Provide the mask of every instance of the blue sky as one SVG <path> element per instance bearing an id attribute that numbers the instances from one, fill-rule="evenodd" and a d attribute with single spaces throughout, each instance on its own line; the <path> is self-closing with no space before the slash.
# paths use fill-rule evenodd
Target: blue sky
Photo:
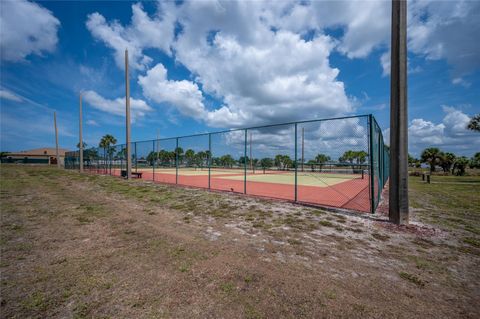
<path id="1" fill-rule="evenodd" d="M 1 150 L 13 151 L 54 145 L 53 112 L 57 111 L 61 147 L 73 149 L 78 141 L 78 92 L 84 91 L 84 139 L 89 146 L 96 146 L 102 135 L 109 133 L 124 143 L 124 88 L 123 51 L 129 48 L 131 73 L 130 77 L 133 117 L 132 140 L 140 140 L 167 137 L 233 128 L 319 118 L 373 113 L 388 137 L 389 117 L 389 79 L 390 3 L 386 1 L 352 2 L 292 1 L 260 2 L 207 1 L 187 2 L 94 2 L 57 1 L 35 2 L 1 0 L 1 71 L 0 98 Z M 423 148 L 431 146 L 469 156 L 480 150 L 480 135 L 464 129 L 471 116 L 480 112 L 480 44 L 477 38 L 479 33 L 480 5 L 479 1 L 409 1 L 409 151 L 417 157 Z"/>

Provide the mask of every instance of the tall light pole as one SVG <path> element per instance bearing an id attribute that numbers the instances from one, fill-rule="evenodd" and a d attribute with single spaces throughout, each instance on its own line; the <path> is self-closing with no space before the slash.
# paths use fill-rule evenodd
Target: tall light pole
<path id="1" fill-rule="evenodd" d="M 409 219 L 408 186 L 408 139 L 407 86 L 407 0 L 392 0 L 392 24 L 391 47 L 391 81 L 390 104 L 390 160 L 389 201 L 389 220 L 397 224 L 407 224 Z"/>
<path id="2" fill-rule="evenodd" d="M 59 148 L 58 147 L 58 133 L 56 117 L 56 112 L 54 112 L 54 124 L 55 134 L 56 150 L 57 168 L 60 168 Z"/>
<path id="3" fill-rule="evenodd" d="M 132 161 L 131 154 L 131 149 L 130 140 L 131 134 L 130 111 L 130 89 L 129 82 L 128 59 L 128 51 L 126 48 L 125 53 L 125 74 L 126 96 L 126 153 L 127 159 L 126 178 L 130 180 L 131 174 L 131 170 L 132 166 L 131 159 Z"/>
<path id="4" fill-rule="evenodd" d="M 83 162 L 83 139 L 82 120 L 82 95 L 80 91 L 79 98 L 79 169 L 81 173 L 84 171 Z"/>

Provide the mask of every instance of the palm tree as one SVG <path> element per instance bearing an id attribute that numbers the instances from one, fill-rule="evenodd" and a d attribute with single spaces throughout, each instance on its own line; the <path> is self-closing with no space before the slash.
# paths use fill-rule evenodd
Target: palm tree
<path id="1" fill-rule="evenodd" d="M 471 158 L 469 166 L 471 167 L 469 168 L 480 168 L 480 152 L 476 152 L 472 158 Z"/>
<path id="2" fill-rule="evenodd" d="M 480 114 L 478 114 L 473 117 L 472 118 L 467 126 L 468 129 L 474 131 L 480 132 Z"/>
<path id="3" fill-rule="evenodd" d="M 86 149 L 87 145 L 87 143 L 86 143 L 83 141 L 82 140 L 83 147 L 81 148 Z M 78 150 L 80 147 L 80 142 L 78 142 L 76 146 L 77 146 Z"/>
<path id="4" fill-rule="evenodd" d="M 328 156 L 324 154 L 317 154 L 316 158 L 315 156 L 315 162 L 320 165 L 319 166 L 320 170 L 322 170 L 323 165 L 327 162 L 331 160 L 332 159 Z"/>
<path id="5" fill-rule="evenodd" d="M 272 167 L 273 165 L 273 160 L 270 158 L 262 158 L 260 161 L 260 166 L 262 167 L 264 175 L 266 169 Z"/>
<path id="6" fill-rule="evenodd" d="M 428 148 L 423 151 L 421 155 L 421 161 L 430 165 L 430 172 L 434 172 L 435 170 L 435 165 L 438 164 L 440 157 L 441 153 L 439 149 L 434 147 L 432 148 Z"/>
<path id="7" fill-rule="evenodd" d="M 193 161 L 195 156 L 195 151 L 191 149 L 189 149 L 185 151 L 185 158 L 187 162 L 187 166 L 192 166 Z"/>
<path id="8" fill-rule="evenodd" d="M 117 142 L 116 138 L 113 136 L 109 134 L 105 134 L 101 139 L 99 145 L 100 148 L 108 148 L 112 145 L 115 145 Z"/>
<path id="9" fill-rule="evenodd" d="M 454 163 L 456 158 L 455 154 L 447 152 L 445 153 L 441 152 L 439 157 L 440 165 L 442 168 L 444 172 L 449 172 L 451 168 Z"/>
<path id="10" fill-rule="evenodd" d="M 456 175 L 461 176 L 465 175 L 465 169 L 467 166 L 469 162 L 469 160 L 467 157 L 463 156 L 456 159 L 453 170 L 455 171 L 456 169 Z"/>
<path id="11" fill-rule="evenodd" d="M 106 150 L 110 157 L 113 153 L 113 148 L 111 148 L 111 146 L 116 144 L 117 142 L 116 138 L 112 135 L 108 134 L 105 134 L 101 139 L 99 143 L 99 147 L 104 149 L 104 159 L 106 162 L 106 156 L 105 151 L 106 153 Z M 108 152 L 107 150 L 108 148 Z"/>

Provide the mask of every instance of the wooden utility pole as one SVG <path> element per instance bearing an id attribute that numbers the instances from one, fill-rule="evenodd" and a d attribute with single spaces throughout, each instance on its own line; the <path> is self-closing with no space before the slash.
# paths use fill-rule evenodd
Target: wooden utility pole
<path id="1" fill-rule="evenodd" d="M 56 112 L 54 112 L 54 122 L 55 136 L 56 148 L 56 152 L 57 168 L 61 168 L 59 155 L 58 140 L 58 133 L 56 117 Z"/>
<path id="2" fill-rule="evenodd" d="M 409 220 L 408 185 L 408 141 L 407 86 L 407 0 L 392 0 L 392 24 L 391 47 L 391 78 L 390 107 L 390 156 L 391 160 L 390 167 L 389 194 L 389 220 L 397 224 L 407 224 Z"/>
<path id="3" fill-rule="evenodd" d="M 82 121 L 82 95 L 80 91 L 79 98 L 79 169 L 81 173 L 84 171 L 83 162 L 83 140 Z"/>
<path id="4" fill-rule="evenodd" d="M 128 51 L 126 48 L 125 53 L 125 74 L 126 96 L 126 154 L 127 158 L 126 177 L 129 180 L 131 176 L 132 161 L 131 154 L 131 147 L 130 142 L 131 134 L 130 111 L 130 89 L 129 82 L 128 59 Z"/>

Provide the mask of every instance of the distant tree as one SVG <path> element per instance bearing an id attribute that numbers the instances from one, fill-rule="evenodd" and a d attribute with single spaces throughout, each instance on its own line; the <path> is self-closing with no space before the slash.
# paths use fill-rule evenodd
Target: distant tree
<path id="1" fill-rule="evenodd" d="M 478 115 L 473 116 L 469 123 L 468 122 L 467 128 L 470 130 L 480 132 L 480 114 L 476 114 Z"/>
<path id="2" fill-rule="evenodd" d="M 465 175 L 465 170 L 468 164 L 469 164 L 469 160 L 467 157 L 463 156 L 462 157 L 458 157 L 455 162 L 453 170 L 455 175 L 461 176 Z"/>
<path id="3" fill-rule="evenodd" d="M 439 156 L 439 163 L 445 173 L 450 172 L 451 169 L 454 163 L 456 158 L 455 154 L 447 152 L 443 153 L 442 151 Z"/>
<path id="4" fill-rule="evenodd" d="M 83 141 L 82 143 L 83 145 L 83 149 L 86 149 L 87 145 L 88 144 Z M 77 149 L 81 148 L 80 147 L 80 143 L 79 141 L 76 145 Z"/>
<path id="5" fill-rule="evenodd" d="M 95 148 L 91 147 L 91 148 L 85 150 L 84 152 L 84 156 L 87 161 L 92 161 L 90 160 L 98 159 L 98 150 Z"/>
<path id="6" fill-rule="evenodd" d="M 329 161 L 331 160 L 330 156 L 323 154 L 317 154 L 315 158 L 315 163 L 319 165 L 320 169 L 321 170 L 324 164 Z"/>
<path id="7" fill-rule="evenodd" d="M 220 162 L 223 167 L 228 168 L 232 168 L 235 163 L 235 161 L 233 157 L 229 154 L 227 154 L 220 157 Z"/>
<path id="8" fill-rule="evenodd" d="M 9 152 L 4 151 L 0 152 L 0 158 L 3 158 L 9 156 L 7 155 L 11 153 Z"/>
<path id="9" fill-rule="evenodd" d="M 438 163 L 439 165 L 439 160 L 441 153 L 439 149 L 434 147 L 432 148 L 428 148 L 423 151 L 421 155 L 421 161 L 430 165 L 430 172 L 434 172 L 435 171 L 435 167 Z"/>
<path id="10" fill-rule="evenodd" d="M 480 168 L 480 152 L 477 152 L 471 159 L 469 164 L 470 168 Z"/>
<path id="11" fill-rule="evenodd" d="M 108 148 L 111 146 L 116 144 L 117 142 L 116 138 L 113 136 L 109 134 L 105 134 L 101 139 L 99 143 L 99 147 L 102 148 Z"/>
<path id="12" fill-rule="evenodd" d="M 275 156 L 275 160 L 274 161 L 276 166 L 280 168 L 279 169 L 283 170 L 287 169 L 293 165 L 293 161 L 291 159 L 288 155 L 283 155 L 279 154 Z"/>
<path id="13" fill-rule="evenodd" d="M 361 167 L 361 165 L 365 163 L 368 153 L 364 151 L 358 151 L 348 150 L 344 152 L 344 154 L 339 158 L 339 162 L 343 162 L 343 163 L 347 162 L 351 164 L 352 164 L 352 169 L 355 169 L 356 166 Z"/>
<path id="14" fill-rule="evenodd" d="M 195 164 L 201 168 L 203 168 L 203 166 L 208 165 L 208 156 L 207 152 L 209 151 L 200 151 L 196 153 L 195 158 Z"/>
<path id="15" fill-rule="evenodd" d="M 174 153 L 174 157 L 175 159 L 178 155 L 178 161 L 179 163 L 183 162 L 183 155 L 184 151 L 182 147 L 177 147 L 176 149 L 175 147 Z"/>
<path id="16" fill-rule="evenodd" d="M 244 165 L 246 162 L 248 165 L 249 161 L 249 157 L 247 156 L 241 156 L 239 159 L 239 164 Z"/>
<path id="17" fill-rule="evenodd" d="M 408 164 L 410 167 L 414 167 L 416 162 L 418 161 L 418 160 L 409 154 L 408 155 Z"/>
<path id="18" fill-rule="evenodd" d="M 151 151 L 147 156 L 147 158 L 146 159 L 149 164 L 149 165 L 153 166 L 154 162 L 158 160 L 159 152 L 157 152 Z"/>
<path id="19" fill-rule="evenodd" d="M 270 158 L 263 158 L 260 160 L 260 164 L 265 174 L 265 170 L 273 166 L 274 164 L 273 160 Z"/>
<path id="20" fill-rule="evenodd" d="M 99 147 L 104 149 L 104 158 L 106 159 L 106 153 L 111 157 L 113 154 L 114 149 L 111 146 L 116 144 L 117 142 L 116 138 L 112 135 L 108 134 L 105 134 L 101 139 L 99 143 Z"/>
<path id="21" fill-rule="evenodd" d="M 189 149 L 185 151 L 185 157 L 184 155 L 186 162 L 187 166 L 192 166 L 194 162 L 195 156 L 195 151 L 191 149 Z"/>

